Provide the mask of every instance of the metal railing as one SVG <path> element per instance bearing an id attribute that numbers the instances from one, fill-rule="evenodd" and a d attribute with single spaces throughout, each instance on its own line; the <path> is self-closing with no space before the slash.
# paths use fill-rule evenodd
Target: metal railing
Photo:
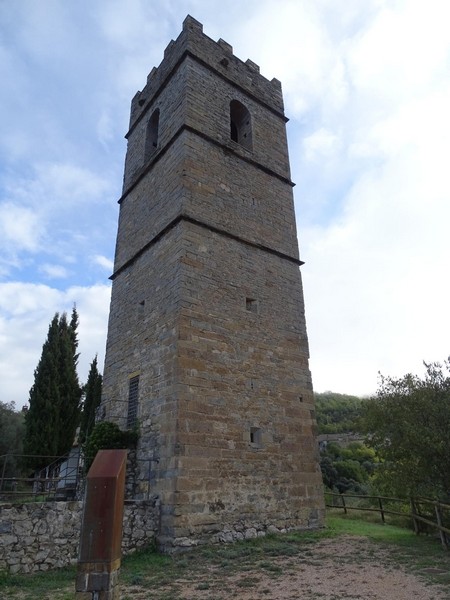
<path id="1" fill-rule="evenodd" d="M 63 456 L 39 456 L 7 454 L 0 456 L 0 501 L 18 502 L 52 500 L 69 500 L 76 499 L 82 491 L 81 487 L 84 486 L 83 466 L 80 454 L 72 452 Z M 48 465 L 43 468 L 34 470 L 20 465 L 25 465 L 27 461 L 36 460 L 48 460 Z"/>
<path id="2" fill-rule="evenodd" d="M 85 458 L 78 448 L 63 456 L 46 456 L 5 454 L 0 456 L 0 502 L 32 502 L 55 501 L 82 500 L 84 494 L 86 474 L 85 465 Z M 133 456 L 127 466 L 126 483 L 126 499 L 148 499 L 151 495 L 151 459 L 139 459 Z M 42 463 L 49 462 L 44 468 L 34 470 L 23 466 L 37 460 Z"/>

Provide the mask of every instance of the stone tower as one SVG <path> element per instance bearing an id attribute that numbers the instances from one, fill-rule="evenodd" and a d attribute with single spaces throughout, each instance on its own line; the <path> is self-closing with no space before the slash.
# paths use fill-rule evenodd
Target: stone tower
<path id="1" fill-rule="evenodd" d="M 157 493 L 161 503 L 160 543 L 167 548 L 210 540 L 232 540 L 276 530 L 319 526 L 323 516 L 322 484 L 315 439 L 315 417 L 299 260 L 281 84 L 264 78 L 255 62 L 236 59 L 230 45 L 221 39 L 217 43 L 203 34 L 202 25 L 188 15 L 178 38 L 167 46 L 162 63 L 149 74 L 145 88 L 133 97 L 117 240 L 103 386 L 103 416 L 125 428 L 139 424 L 140 438 L 138 449 L 139 481 L 136 497 Z"/>

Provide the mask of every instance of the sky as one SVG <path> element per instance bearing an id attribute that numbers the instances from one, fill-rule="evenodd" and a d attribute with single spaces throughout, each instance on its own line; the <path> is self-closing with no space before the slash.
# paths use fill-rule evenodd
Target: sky
<path id="1" fill-rule="evenodd" d="M 0 0 L 0 337 L 0 401 L 25 405 L 50 322 L 55 313 L 70 312 L 75 302 L 79 315 L 79 377 L 84 383 L 94 355 L 103 365 L 116 231 L 131 98 L 145 86 L 147 73 L 161 62 L 165 46 L 179 35 L 187 13 L 203 23 L 204 32 L 214 40 L 222 38 L 232 45 L 237 58 L 257 62 L 264 77 L 280 79 L 283 86 L 298 231 L 311 359 L 310 364 L 315 390 L 367 396 L 376 392 L 379 372 L 397 378 L 409 372 L 423 374 L 423 362 L 444 361 L 450 353 L 449 267 L 450 249 L 450 34 L 450 4 L 443 0 L 211 0 Z"/>

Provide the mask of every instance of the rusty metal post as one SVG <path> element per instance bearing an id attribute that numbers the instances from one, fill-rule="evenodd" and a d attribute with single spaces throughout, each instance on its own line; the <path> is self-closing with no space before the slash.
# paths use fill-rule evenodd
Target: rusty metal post
<path id="1" fill-rule="evenodd" d="M 125 477 L 127 454 L 127 450 L 100 450 L 97 455 L 88 473 L 80 543 L 80 548 L 76 581 L 76 600 L 119 600 L 118 580 L 121 558 L 121 551 Z"/>

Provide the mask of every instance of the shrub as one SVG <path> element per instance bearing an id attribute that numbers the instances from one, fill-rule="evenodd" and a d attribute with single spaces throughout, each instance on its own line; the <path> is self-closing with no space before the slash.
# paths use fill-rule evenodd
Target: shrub
<path id="1" fill-rule="evenodd" d="M 137 429 L 122 431 L 115 422 L 102 421 L 96 424 L 83 447 L 85 459 L 85 469 L 89 469 L 99 449 L 114 449 L 135 448 L 139 437 Z"/>

